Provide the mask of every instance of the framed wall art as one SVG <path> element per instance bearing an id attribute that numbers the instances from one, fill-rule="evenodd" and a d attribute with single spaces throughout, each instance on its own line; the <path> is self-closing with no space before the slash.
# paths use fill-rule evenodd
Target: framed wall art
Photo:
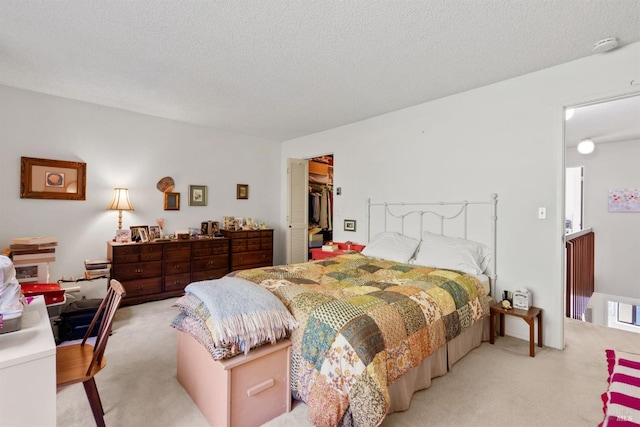
<path id="1" fill-rule="evenodd" d="M 71 200 L 86 200 L 86 163 L 77 162 L 26 157 L 21 157 L 21 171 L 20 198 L 50 199 Z"/>
<path id="2" fill-rule="evenodd" d="M 608 212 L 640 212 L 640 189 L 636 188 L 637 189 L 624 188 L 626 189 L 617 189 L 609 190 L 608 199 Z"/>
<path id="3" fill-rule="evenodd" d="M 207 186 L 201 185 L 189 185 L 189 206 L 207 206 Z"/>
<path id="4" fill-rule="evenodd" d="M 356 230 L 356 220 L 344 220 L 344 231 L 351 231 L 355 232 Z"/>
<path id="5" fill-rule="evenodd" d="M 180 208 L 180 193 L 166 192 L 164 194 L 164 210 L 179 210 Z"/>
<path id="6" fill-rule="evenodd" d="M 248 199 L 249 193 L 249 186 L 246 184 L 237 184 L 237 199 Z"/>

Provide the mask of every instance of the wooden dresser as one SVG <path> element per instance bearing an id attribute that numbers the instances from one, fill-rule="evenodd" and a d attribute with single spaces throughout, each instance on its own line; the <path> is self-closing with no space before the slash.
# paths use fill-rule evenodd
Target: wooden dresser
<path id="1" fill-rule="evenodd" d="M 230 272 L 230 238 L 217 238 L 215 239 L 123 244 L 108 242 L 107 249 L 107 256 L 111 261 L 111 277 L 120 281 L 126 289 L 126 296 L 123 300 L 122 305 L 133 304 L 182 295 L 186 286 L 193 281 L 207 280 L 221 277 Z"/>
<path id="2" fill-rule="evenodd" d="M 261 230 L 243 230 L 237 231 L 221 230 L 222 234 L 231 240 L 231 271 L 268 266 L 273 266 L 273 229 L 263 229 Z"/>

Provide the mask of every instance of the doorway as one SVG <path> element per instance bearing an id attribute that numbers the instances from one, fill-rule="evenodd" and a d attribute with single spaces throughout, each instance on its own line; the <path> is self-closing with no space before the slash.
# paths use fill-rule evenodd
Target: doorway
<path id="1" fill-rule="evenodd" d="M 611 311 L 611 302 L 622 302 L 633 305 L 640 300 L 636 289 L 630 285 L 640 270 L 635 262 L 640 256 L 640 248 L 635 237 L 629 230 L 640 229 L 640 215 L 612 212 L 608 205 L 611 190 L 629 188 L 636 188 L 640 176 L 635 160 L 640 152 L 640 97 L 636 93 L 625 96 L 583 104 L 565 110 L 564 148 L 565 168 L 565 231 L 578 232 L 591 230 L 594 234 L 595 254 L 593 258 L 594 285 L 583 319 L 602 326 L 609 326 L 607 320 Z M 578 144 L 585 139 L 593 141 L 594 150 L 588 153 L 578 150 Z M 565 258 L 565 275 L 568 275 L 567 259 Z"/>
<path id="2" fill-rule="evenodd" d="M 311 259 L 311 249 L 322 247 L 326 243 L 333 240 L 333 179 L 334 159 L 332 154 L 309 158 L 308 188 L 309 192 L 308 201 L 309 205 L 307 223 L 308 225 L 309 235 L 307 259 Z"/>

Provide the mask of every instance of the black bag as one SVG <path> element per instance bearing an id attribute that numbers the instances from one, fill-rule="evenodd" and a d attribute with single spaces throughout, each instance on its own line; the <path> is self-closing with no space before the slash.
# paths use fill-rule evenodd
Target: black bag
<path id="1" fill-rule="evenodd" d="M 58 342 L 74 340 L 83 338 L 91 323 L 97 311 L 99 306 L 102 302 L 102 299 L 82 299 L 71 303 L 63 309 L 60 315 L 60 319 L 58 325 Z M 96 336 L 103 316 L 102 312 L 96 324 L 91 332 L 90 336 Z"/>

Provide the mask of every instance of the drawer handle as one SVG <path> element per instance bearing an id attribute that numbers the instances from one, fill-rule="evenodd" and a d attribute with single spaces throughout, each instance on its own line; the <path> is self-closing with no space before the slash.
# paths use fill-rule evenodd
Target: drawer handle
<path id="1" fill-rule="evenodd" d="M 247 390 L 247 397 L 251 397 L 269 388 L 274 387 L 275 383 L 274 379 L 268 379 L 261 383 Z"/>
<path id="2" fill-rule="evenodd" d="M 174 269 L 179 270 L 177 269 L 181 269 L 181 265 L 179 264 L 175 264 L 174 267 Z"/>

